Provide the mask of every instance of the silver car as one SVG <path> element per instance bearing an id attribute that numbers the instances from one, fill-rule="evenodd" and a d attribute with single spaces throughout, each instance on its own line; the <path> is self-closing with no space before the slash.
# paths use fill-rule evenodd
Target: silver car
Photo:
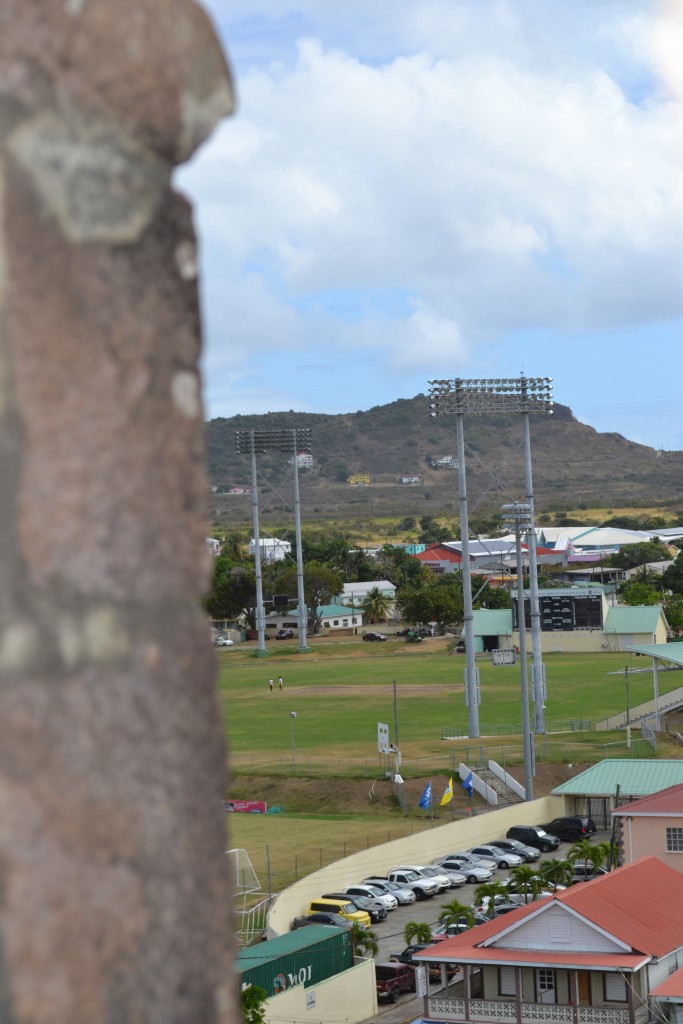
<path id="1" fill-rule="evenodd" d="M 476 861 L 457 858 L 459 859 L 449 859 L 440 862 L 440 868 L 444 870 L 454 870 L 459 872 L 465 876 L 467 882 L 471 884 L 480 884 L 491 880 L 493 873 L 491 869 Z"/>
<path id="2" fill-rule="evenodd" d="M 473 861 L 495 873 L 498 867 L 498 861 L 491 857 L 480 856 L 468 851 L 466 852 L 463 851 L 459 852 L 454 852 L 446 855 L 440 860 L 446 860 L 448 859 Z"/>
<path id="3" fill-rule="evenodd" d="M 364 880 L 363 884 L 370 885 L 395 897 L 400 905 L 408 905 L 416 902 L 416 896 L 413 890 L 394 882 L 384 878 L 369 878 Z"/>
<path id="4" fill-rule="evenodd" d="M 351 896 L 363 896 L 369 899 L 373 899 L 378 901 L 384 906 L 387 911 L 392 910 L 397 908 L 398 904 L 396 897 L 392 894 L 384 892 L 377 887 L 369 884 L 350 885 L 344 889 L 345 893 Z"/>
<path id="5" fill-rule="evenodd" d="M 522 857 L 507 851 L 503 851 L 492 845 L 483 845 L 472 848 L 470 852 L 473 854 L 489 858 L 495 860 L 500 868 L 512 868 L 520 865 L 525 862 Z"/>

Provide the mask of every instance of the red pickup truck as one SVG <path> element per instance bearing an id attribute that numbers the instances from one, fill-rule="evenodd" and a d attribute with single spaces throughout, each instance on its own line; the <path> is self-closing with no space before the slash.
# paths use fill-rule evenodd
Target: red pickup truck
<path id="1" fill-rule="evenodd" d="M 402 991 L 414 991 L 416 986 L 414 969 L 409 965 L 398 962 L 375 963 L 376 983 L 377 998 L 386 998 L 393 1003 L 397 1002 Z"/>

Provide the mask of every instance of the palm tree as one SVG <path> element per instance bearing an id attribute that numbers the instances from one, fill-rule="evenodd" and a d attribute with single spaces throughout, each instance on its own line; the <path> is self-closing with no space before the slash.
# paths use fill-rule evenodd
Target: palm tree
<path id="1" fill-rule="evenodd" d="M 595 871 L 603 865 L 607 857 L 604 845 L 599 843 L 595 844 L 591 843 L 589 839 L 583 839 L 573 844 L 568 853 L 567 858 L 570 862 L 581 861 L 591 864 Z"/>
<path id="2" fill-rule="evenodd" d="M 568 885 L 573 875 L 573 871 L 570 861 L 563 859 L 547 859 L 539 865 L 538 872 L 545 886 L 546 885 L 555 891 L 559 885 Z"/>
<path id="3" fill-rule="evenodd" d="M 492 918 L 494 910 L 496 897 L 501 897 L 505 899 L 509 894 L 509 889 L 501 882 L 495 881 L 481 884 L 475 889 L 474 898 L 477 906 L 487 900 L 488 904 L 486 908 L 486 912 L 488 917 Z"/>
<path id="4" fill-rule="evenodd" d="M 404 928 L 404 940 L 406 945 L 430 943 L 432 938 L 432 929 L 430 925 L 424 922 L 409 921 Z"/>
<path id="5" fill-rule="evenodd" d="M 468 928 L 474 925 L 475 915 L 471 907 L 461 903 L 458 899 L 454 899 L 444 905 L 438 919 L 441 926 L 446 929 L 451 925 L 456 925 L 464 922 Z"/>
<path id="6" fill-rule="evenodd" d="M 525 902 L 529 902 L 537 898 L 540 894 L 543 888 L 543 880 L 535 869 L 526 864 L 521 864 L 511 870 L 510 875 L 510 879 L 512 885 L 510 890 L 525 896 Z"/>
<path id="7" fill-rule="evenodd" d="M 361 609 L 370 624 L 382 622 L 386 621 L 391 600 L 375 586 L 369 590 L 361 603 Z"/>
<path id="8" fill-rule="evenodd" d="M 361 956 L 368 954 L 373 957 L 378 953 L 379 949 L 377 937 L 375 933 L 370 929 L 366 928 L 358 921 L 354 921 L 352 925 L 352 938 L 354 951 L 354 955 Z"/>

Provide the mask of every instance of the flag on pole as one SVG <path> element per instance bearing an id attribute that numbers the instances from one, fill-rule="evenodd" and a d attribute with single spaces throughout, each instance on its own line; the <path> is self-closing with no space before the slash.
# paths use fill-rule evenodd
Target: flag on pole
<path id="1" fill-rule="evenodd" d="M 462 782 L 462 787 L 468 794 L 471 800 L 473 796 L 473 774 L 471 770 Z"/>
<path id="2" fill-rule="evenodd" d="M 431 805 L 431 779 L 427 784 L 419 801 L 418 806 L 423 809 L 428 810 Z"/>
<path id="3" fill-rule="evenodd" d="M 453 787 L 452 778 L 449 778 L 448 784 L 441 799 L 439 806 L 444 806 L 448 804 L 453 798 Z"/>

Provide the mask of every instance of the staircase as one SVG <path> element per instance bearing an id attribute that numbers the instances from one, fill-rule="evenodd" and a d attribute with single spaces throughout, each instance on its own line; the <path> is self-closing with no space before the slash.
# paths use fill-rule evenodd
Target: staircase
<path id="1" fill-rule="evenodd" d="M 518 804 L 524 802 L 522 797 L 518 795 L 515 791 L 511 789 L 496 775 L 486 767 L 478 765 L 472 769 L 483 782 L 497 793 L 498 797 L 497 807 L 499 808 Z"/>

